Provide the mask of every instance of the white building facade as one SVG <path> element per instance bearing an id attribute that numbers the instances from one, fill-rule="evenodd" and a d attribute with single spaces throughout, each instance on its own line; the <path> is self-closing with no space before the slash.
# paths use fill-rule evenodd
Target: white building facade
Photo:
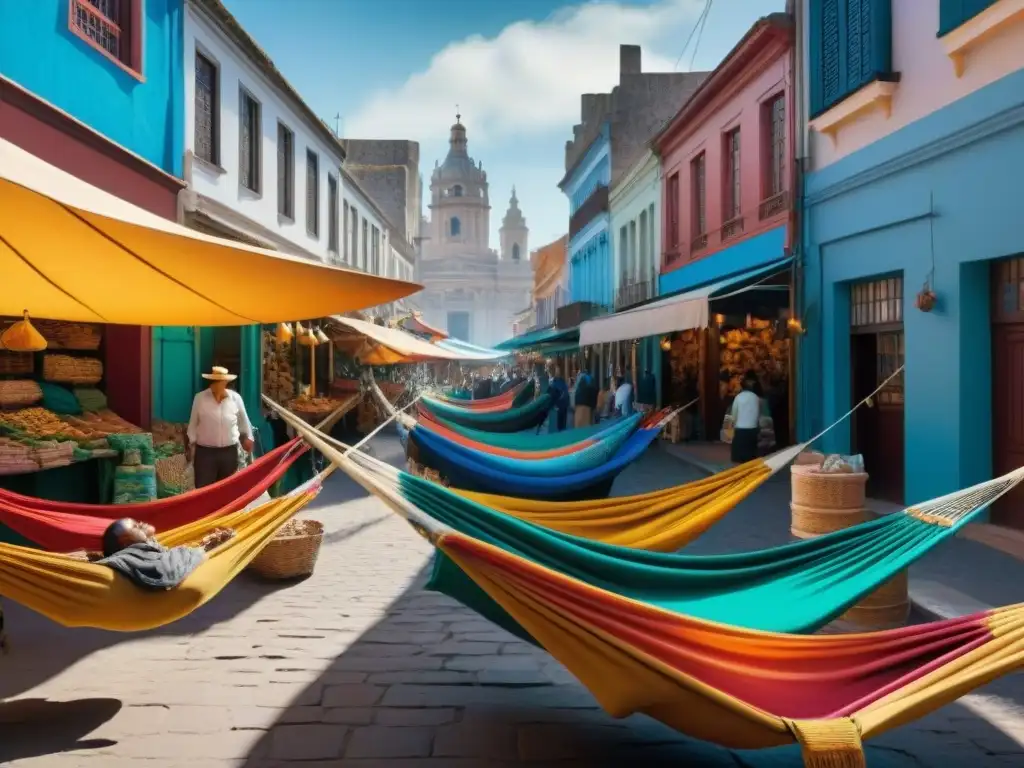
<path id="1" fill-rule="evenodd" d="M 450 148 L 444 162 L 436 166 L 431 177 L 430 219 L 425 225 L 418 276 L 425 289 L 413 299 L 428 324 L 444 329 L 451 336 L 482 346 L 492 346 L 512 336 L 515 319 L 530 304 L 533 279 L 529 256 L 529 230 L 513 190 L 500 230 L 500 253 L 489 246 L 490 220 L 489 183 L 481 165 L 468 156 L 466 129 L 458 120 L 451 128 Z"/>
<path id="2" fill-rule="evenodd" d="M 652 298 L 657 294 L 658 275 L 660 268 L 661 239 L 660 212 L 661 182 L 659 157 L 649 149 L 610 192 L 609 202 L 613 248 L 614 304 L 616 309 L 621 309 Z"/>

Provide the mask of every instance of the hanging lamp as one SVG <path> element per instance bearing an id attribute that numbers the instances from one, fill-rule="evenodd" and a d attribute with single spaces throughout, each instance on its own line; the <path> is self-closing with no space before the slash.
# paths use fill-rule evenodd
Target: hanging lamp
<path id="1" fill-rule="evenodd" d="M 14 323 L 0 334 L 0 347 L 13 352 L 37 352 L 47 349 L 48 343 L 42 335 L 32 324 L 29 318 L 29 314 L 26 309 L 23 313 L 23 319 Z"/>
<path id="2" fill-rule="evenodd" d="M 326 344 L 330 342 L 329 337 L 323 332 L 322 328 L 317 328 L 314 335 L 317 340 L 319 344 Z"/>
<path id="3" fill-rule="evenodd" d="M 294 331 L 291 325 L 286 322 L 280 322 L 277 326 L 275 336 L 277 343 L 283 345 L 291 342 L 294 337 Z"/>

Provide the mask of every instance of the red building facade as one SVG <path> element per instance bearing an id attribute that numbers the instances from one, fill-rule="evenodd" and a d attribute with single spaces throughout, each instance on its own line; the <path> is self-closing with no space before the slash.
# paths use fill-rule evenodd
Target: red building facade
<path id="1" fill-rule="evenodd" d="M 774 14 L 758 21 L 655 139 L 654 144 L 660 156 L 663 182 L 662 294 L 672 293 L 782 258 L 789 247 L 794 178 L 794 124 L 792 61 L 793 26 L 787 14 Z"/>

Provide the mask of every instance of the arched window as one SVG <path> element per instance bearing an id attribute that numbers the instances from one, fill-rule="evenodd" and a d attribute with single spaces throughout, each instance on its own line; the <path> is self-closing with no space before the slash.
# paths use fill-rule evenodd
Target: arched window
<path id="1" fill-rule="evenodd" d="M 452 196 L 457 197 L 463 197 L 463 187 L 460 185 L 455 185 L 451 191 Z"/>
<path id="2" fill-rule="evenodd" d="M 512 259 L 516 261 L 520 260 L 520 247 L 518 244 L 514 244 L 512 250 Z"/>
<path id="3" fill-rule="evenodd" d="M 461 225 L 460 221 L 458 217 L 452 217 L 450 220 L 450 235 L 454 237 L 459 236 L 461 232 Z"/>

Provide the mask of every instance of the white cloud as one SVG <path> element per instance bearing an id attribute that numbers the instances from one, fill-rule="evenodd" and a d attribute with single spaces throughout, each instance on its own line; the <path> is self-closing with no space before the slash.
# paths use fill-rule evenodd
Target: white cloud
<path id="1" fill-rule="evenodd" d="M 434 56 L 426 70 L 413 75 L 399 88 L 378 92 L 346 121 L 346 134 L 353 137 L 412 138 L 427 143 L 446 139 L 455 104 L 459 105 L 476 140 L 484 143 L 567 127 L 579 121 L 580 93 L 608 91 L 618 80 L 619 44 L 638 44 L 644 49 L 644 71 L 671 71 L 687 34 L 704 5 L 704 0 L 662 0 L 644 8 L 610 3 L 592 3 L 566 8 L 543 22 L 524 21 L 511 24 L 490 40 L 477 36 L 453 43 Z"/>

